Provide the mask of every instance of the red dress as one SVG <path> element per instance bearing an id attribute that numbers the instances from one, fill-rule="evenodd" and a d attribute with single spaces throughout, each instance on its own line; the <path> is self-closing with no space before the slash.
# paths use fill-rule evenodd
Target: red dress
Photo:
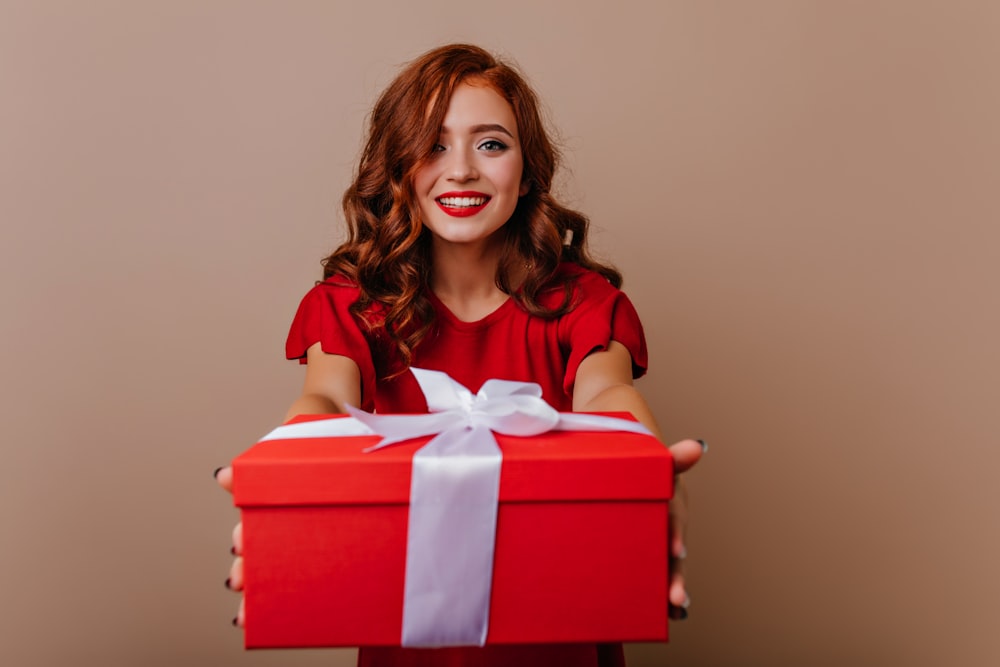
<path id="1" fill-rule="evenodd" d="M 445 372 L 474 392 L 489 378 L 536 382 L 542 387 L 544 399 L 561 412 L 572 409 L 572 391 L 578 365 L 590 352 L 606 349 L 612 339 L 624 345 L 632 356 L 634 377 L 644 374 L 647 363 L 645 340 L 637 313 L 627 297 L 598 274 L 571 264 L 562 264 L 558 271 L 573 278 L 572 310 L 558 319 L 544 319 L 528 314 L 511 299 L 477 322 L 461 322 L 432 292 L 427 293 L 437 315 L 435 326 L 413 353 L 412 366 Z M 362 380 L 362 408 L 370 411 L 402 413 L 427 412 L 427 405 L 411 372 L 386 381 L 383 377 L 399 368 L 398 354 L 383 332 L 360 325 L 347 309 L 358 299 L 359 289 L 351 282 L 335 276 L 314 287 L 303 299 L 291 327 L 286 346 L 287 357 L 305 362 L 306 350 L 318 341 L 326 353 L 348 356 L 358 364 Z M 361 648 L 358 666 L 467 667 L 534 666 L 601 667 L 624 664 L 621 645 L 560 644 L 552 645 L 467 647 L 438 649 Z M 564 290 L 557 288 L 541 292 L 539 301 L 550 308 L 561 304 Z"/>

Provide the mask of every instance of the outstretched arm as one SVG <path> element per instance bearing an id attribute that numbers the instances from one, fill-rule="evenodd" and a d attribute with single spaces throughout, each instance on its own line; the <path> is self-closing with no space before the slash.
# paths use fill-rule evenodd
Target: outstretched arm
<path id="1" fill-rule="evenodd" d="M 356 362 L 345 356 L 323 353 L 321 343 L 317 342 L 308 348 L 306 372 L 302 393 L 291 405 L 286 415 L 286 421 L 297 415 L 308 414 L 340 414 L 346 412 L 344 405 L 360 406 L 361 396 L 361 374 Z"/>
<path id="2" fill-rule="evenodd" d="M 633 384 L 631 355 L 625 346 L 612 340 L 607 350 L 594 352 L 587 356 L 579 365 L 573 390 L 573 410 L 579 412 L 624 411 L 632 413 L 638 421 L 650 429 L 657 438 L 662 440 L 662 434 L 645 400 Z"/>

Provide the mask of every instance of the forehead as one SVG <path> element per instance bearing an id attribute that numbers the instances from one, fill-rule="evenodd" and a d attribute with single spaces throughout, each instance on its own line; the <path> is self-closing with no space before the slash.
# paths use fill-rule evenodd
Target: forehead
<path id="1" fill-rule="evenodd" d="M 501 125 L 514 135 L 517 133 L 516 118 L 510 104 L 495 89 L 488 85 L 462 82 L 453 90 L 441 129 L 442 133 L 466 131 L 477 126 L 488 125 Z"/>

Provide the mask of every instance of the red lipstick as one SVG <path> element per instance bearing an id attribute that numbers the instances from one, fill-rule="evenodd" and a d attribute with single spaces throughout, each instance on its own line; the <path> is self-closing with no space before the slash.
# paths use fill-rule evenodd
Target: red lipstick
<path id="1" fill-rule="evenodd" d="M 454 191 L 442 194 L 435 198 L 437 205 L 447 214 L 454 217 L 468 217 L 476 214 L 486 207 L 491 198 L 484 193 L 473 191 Z"/>

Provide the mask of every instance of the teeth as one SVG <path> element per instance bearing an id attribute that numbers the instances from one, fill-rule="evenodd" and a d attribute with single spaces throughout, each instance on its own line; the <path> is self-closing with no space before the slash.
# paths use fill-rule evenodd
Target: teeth
<path id="1" fill-rule="evenodd" d="M 444 206 L 455 208 L 466 207 L 479 207 L 487 201 L 487 197 L 443 197 L 437 200 Z"/>

